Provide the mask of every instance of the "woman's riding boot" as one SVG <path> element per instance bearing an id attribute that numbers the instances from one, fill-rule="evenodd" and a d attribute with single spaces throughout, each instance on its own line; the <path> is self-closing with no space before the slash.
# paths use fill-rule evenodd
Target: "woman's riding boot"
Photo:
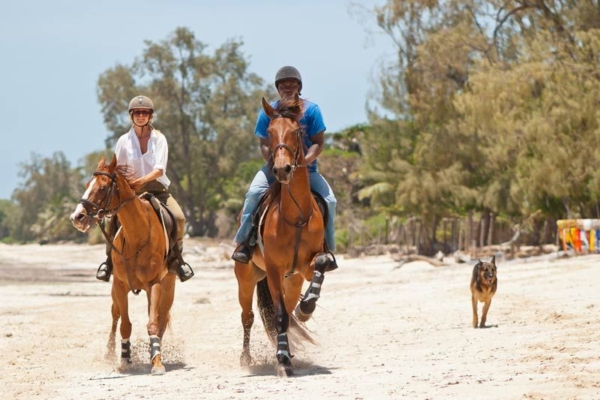
<path id="1" fill-rule="evenodd" d="M 106 261 L 101 264 L 100 265 L 97 271 L 96 276 L 97 279 L 102 281 L 109 282 L 112 271 L 112 261 L 110 256 L 108 256 L 106 260 Z"/>
<path id="2" fill-rule="evenodd" d="M 194 272 L 189 264 L 183 261 L 182 255 L 183 245 L 182 241 L 177 241 L 177 248 L 172 248 L 169 254 L 167 262 L 168 266 L 169 272 L 176 273 L 179 277 L 181 282 L 185 282 L 194 276 Z"/>

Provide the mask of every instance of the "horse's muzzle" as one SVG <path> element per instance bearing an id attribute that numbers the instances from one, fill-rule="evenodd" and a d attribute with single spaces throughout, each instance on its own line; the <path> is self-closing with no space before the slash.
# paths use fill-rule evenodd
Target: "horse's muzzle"
<path id="1" fill-rule="evenodd" d="M 70 216 L 70 219 L 74 227 L 78 230 L 85 233 L 89 230 L 93 223 L 93 218 L 89 215 L 87 213 L 84 207 L 79 203 L 76 209 Z"/>
<path id="2" fill-rule="evenodd" d="M 279 168 L 275 166 L 273 168 L 273 173 L 278 181 L 283 184 L 287 184 L 291 181 L 293 172 L 293 168 L 291 164 L 285 164 L 283 167 Z"/>

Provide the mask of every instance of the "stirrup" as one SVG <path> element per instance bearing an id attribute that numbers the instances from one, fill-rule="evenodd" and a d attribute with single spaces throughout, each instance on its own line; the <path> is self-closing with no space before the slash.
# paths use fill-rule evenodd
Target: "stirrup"
<path id="1" fill-rule="evenodd" d="M 326 253 L 326 254 L 331 256 L 331 260 L 329 257 L 327 257 L 329 262 L 328 263 L 326 269 L 325 267 L 325 272 L 328 272 L 336 270 L 338 267 L 337 262 L 335 256 L 332 252 L 328 250 Z"/>
<path id="2" fill-rule="evenodd" d="M 179 278 L 182 283 L 190 279 L 195 275 L 193 270 L 189 264 L 185 262 L 182 264 L 180 264 L 177 270 L 177 275 L 178 273 Z"/>
<path id="3" fill-rule="evenodd" d="M 104 262 L 99 265 L 96 275 L 97 279 L 102 281 L 109 282 L 111 274 L 111 267 L 108 262 Z"/>

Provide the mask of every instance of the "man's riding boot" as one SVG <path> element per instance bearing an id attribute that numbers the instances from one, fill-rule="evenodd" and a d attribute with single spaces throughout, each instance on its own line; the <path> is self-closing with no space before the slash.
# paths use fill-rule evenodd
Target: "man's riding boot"
<path id="1" fill-rule="evenodd" d="M 329 262 L 325 270 L 325 272 L 336 270 L 338 267 L 335 257 L 329 258 L 328 256 Z M 329 254 L 333 255 L 332 253 Z"/>
<path id="2" fill-rule="evenodd" d="M 110 256 L 108 256 L 106 260 L 106 261 L 101 264 L 100 265 L 97 271 L 96 276 L 97 279 L 102 281 L 109 282 L 112 271 L 112 261 Z"/>
<path id="3" fill-rule="evenodd" d="M 258 217 L 256 213 L 253 217 L 254 221 L 255 220 L 247 242 L 239 244 L 234 251 L 230 258 L 243 264 L 248 264 L 251 258 L 254 247 L 257 243 L 258 221 L 255 221 Z"/>
<path id="4" fill-rule="evenodd" d="M 177 248 L 173 248 L 169 253 L 167 262 L 169 271 L 171 273 L 175 273 L 178 275 L 181 282 L 185 282 L 194 276 L 194 272 L 189 264 L 183 261 L 182 255 L 183 245 L 182 241 L 177 241 Z"/>
<path id="5" fill-rule="evenodd" d="M 251 250 L 250 246 L 244 243 L 239 245 L 238 245 L 231 257 L 234 260 L 239 262 L 243 264 L 248 264 L 250 260 L 251 256 Z"/>

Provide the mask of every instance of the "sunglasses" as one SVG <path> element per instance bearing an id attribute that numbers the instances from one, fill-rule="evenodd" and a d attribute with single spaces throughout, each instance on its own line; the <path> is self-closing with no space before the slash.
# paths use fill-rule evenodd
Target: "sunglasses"
<path id="1" fill-rule="evenodd" d="M 133 111 L 133 115 L 137 117 L 137 116 L 141 116 L 143 117 L 151 115 L 152 113 L 151 111 L 147 111 L 145 110 L 141 111 L 139 110 L 135 110 L 137 111 Z"/>

